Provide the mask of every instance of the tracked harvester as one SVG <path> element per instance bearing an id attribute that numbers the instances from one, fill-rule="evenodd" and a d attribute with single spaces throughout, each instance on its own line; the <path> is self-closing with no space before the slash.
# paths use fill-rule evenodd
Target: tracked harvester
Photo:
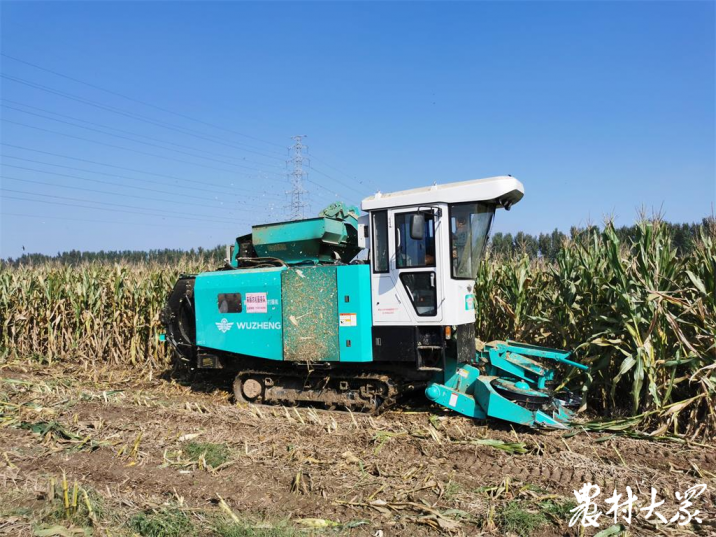
<path id="1" fill-rule="evenodd" d="M 251 234 L 237 238 L 225 267 L 215 271 L 181 277 L 171 293 L 163 315 L 167 339 L 190 369 L 219 369 L 236 376 L 233 384 L 236 401 L 289 404 L 303 403 L 372 411 L 388 408 L 402 396 L 420 389 L 434 403 L 475 418 L 497 418 L 525 425 L 564 428 L 570 422 L 575 396 L 553 393 L 556 363 L 586 369 L 583 365 L 570 361 L 568 352 L 509 342 L 492 342 L 476 350 L 474 284 L 496 209 L 511 207 L 523 197 L 523 185 L 513 177 L 496 177 L 371 196 L 362 201 L 363 216 L 356 207 L 334 204 L 322 211 L 318 218 L 254 226 Z"/>

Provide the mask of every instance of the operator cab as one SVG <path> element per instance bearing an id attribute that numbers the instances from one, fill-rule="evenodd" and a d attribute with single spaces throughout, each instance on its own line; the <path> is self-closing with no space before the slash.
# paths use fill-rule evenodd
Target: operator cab
<path id="1" fill-rule="evenodd" d="M 475 323 L 473 295 L 474 282 L 485 248 L 496 209 L 503 207 L 508 209 L 525 195 L 523 185 L 510 175 L 485 179 L 452 183 L 385 194 L 379 193 L 363 200 L 362 209 L 369 213 L 370 229 L 372 308 L 374 326 L 413 326 L 419 325 L 457 326 Z"/>

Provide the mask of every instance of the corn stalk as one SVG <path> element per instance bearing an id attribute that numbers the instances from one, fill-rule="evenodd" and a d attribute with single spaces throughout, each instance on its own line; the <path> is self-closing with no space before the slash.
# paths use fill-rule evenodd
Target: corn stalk
<path id="1" fill-rule="evenodd" d="M 181 272 L 196 272 L 213 268 L 202 259 L 188 258 L 181 264 L 181 270 L 177 267 L 155 263 L 133 264 L 94 263 L 71 267 L 54 263 L 14 268 L 0 265 L 0 355 L 7 354 L 12 357 L 39 359 L 51 364 L 55 359 L 88 363 L 107 363 L 123 366 L 161 368 L 169 364 L 168 348 L 157 339 L 163 329 L 160 323 L 160 315 L 169 292 Z"/>
<path id="2" fill-rule="evenodd" d="M 552 265 L 522 257 L 484 260 L 476 281 L 477 335 L 484 340 L 512 338 L 550 346 L 574 349 L 578 359 L 593 366 L 587 375 L 565 370 L 568 380 L 581 381 L 591 407 L 605 417 L 632 417 L 631 424 L 657 435 L 670 434 L 695 438 L 713 437 L 716 433 L 716 259 L 715 229 L 703 227 L 699 244 L 685 257 L 676 256 L 667 227 L 659 219 L 639 222 L 637 236 L 631 244 L 621 244 L 611 223 L 607 223 L 603 230 L 589 229 L 565 245 Z"/>

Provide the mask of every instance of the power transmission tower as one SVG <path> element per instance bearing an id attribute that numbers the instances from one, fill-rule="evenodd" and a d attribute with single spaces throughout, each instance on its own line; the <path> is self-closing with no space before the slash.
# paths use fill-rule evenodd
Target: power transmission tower
<path id="1" fill-rule="evenodd" d="M 303 181 L 307 174 L 303 169 L 304 156 L 303 151 L 306 147 L 301 140 L 306 137 L 304 134 L 291 137 L 294 142 L 292 148 L 293 154 L 290 162 L 293 164 L 293 169 L 289 176 L 290 183 L 292 188 L 288 193 L 290 197 L 290 202 L 288 206 L 289 220 L 299 220 L 305 218 L 305 209 L 310 207 L 308 200 L 308 192 L 303 185 Z"/>

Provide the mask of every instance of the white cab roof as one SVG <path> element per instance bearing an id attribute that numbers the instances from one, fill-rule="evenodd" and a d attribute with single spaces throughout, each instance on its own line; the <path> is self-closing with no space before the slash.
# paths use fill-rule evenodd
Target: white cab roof
<path id="1" fill-rule="evenodd" d="M 378 193 L 363 200 L 361 205 L 362 211 L 368 211 L 395 207 L 419 205 L 428 205 L 432 203 L 452 203 L 486 201 L 495 201 L 502 205 L 506 203 L 511 205 L 521 200 L 524 194 L 524 188 L 521 182 L 510 176 L 497 176 L 489 178 L 435 185 L 390 193 Z"/>

